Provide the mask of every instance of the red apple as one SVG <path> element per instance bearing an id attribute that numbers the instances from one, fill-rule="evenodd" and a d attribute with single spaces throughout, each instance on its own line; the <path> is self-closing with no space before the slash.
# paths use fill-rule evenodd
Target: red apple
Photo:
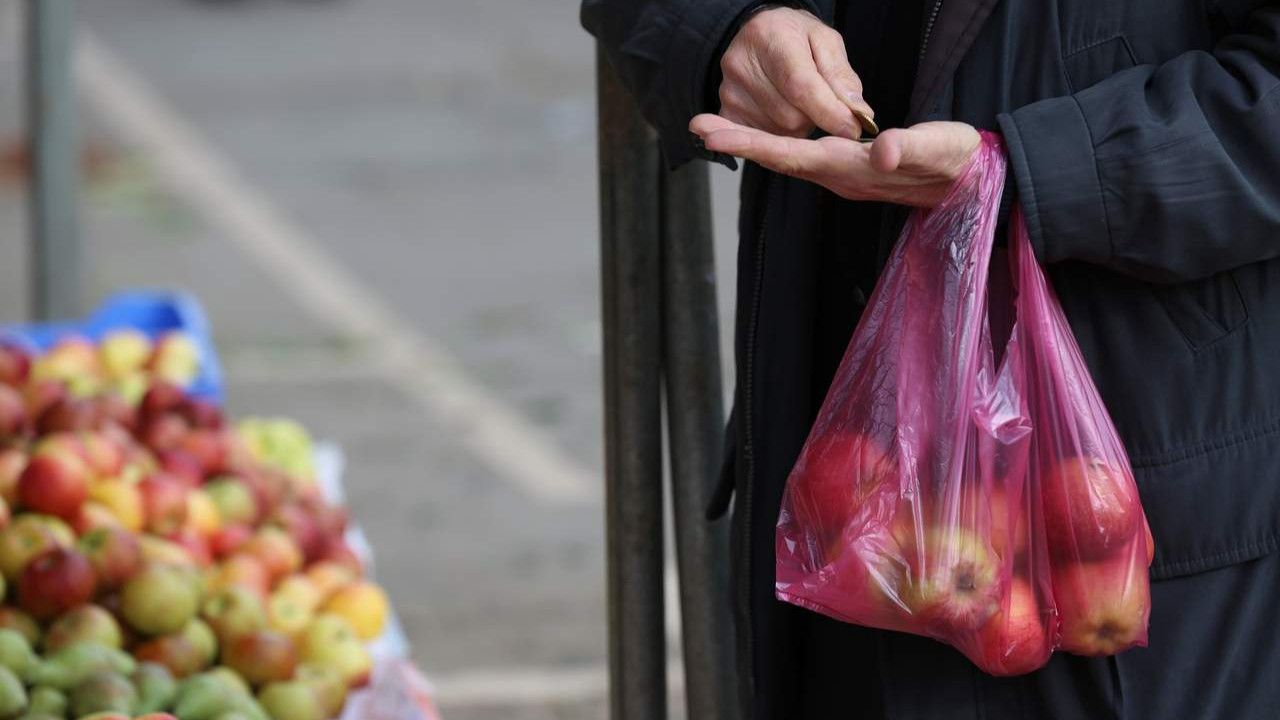
<path id="1" fill-rule="evenodd" d="M 358 574 L 363 574 L 363 563 L 357 554 L 343 538 L 331 537 L 326 540 L 325 547 L 318 560 L 332 562 L 346 567 Z"/>
<path id="2" fill-rule="evenodd" d="M 207 593 L 211 593 L 232 587 L 244 587 L 263 597 L 269 592 L 273 578 L 269 571 L 260 560 L 253 556 L 245 554 L 235 554 L 208 571 L 205 584 Z"/>
<path id="3" fill-rule="evenodd" d="M 1053 649 L 1052 642 L 1056 634 L 1057 618 L 1051 607 L 1042 607 L 1032 586 L 1020 578 L 1014 578 L 1000 609 L 982 628 L 979 634 L 980 652 L 980 665 L 986 672 L 997 675 L 1021 675 L 1032 671 L 1046 664 Z"/>
<path id="4" fill-rule="evenodd" d="M 21 514 L 13 519 L 9 526 L 0 532 L 0 571 L 9 582 L 16 582 L 27 564 L 36 557 L 52 549 L 59 547 L 68 547 L 73 541 L 73 537 L 69 537 L 70 533 L 49 522 L 49 518 L 35 514 Z"/>
<path id="5" fill-rule="evenodd" d="M 22 472 L 26 467 L 28 460 L 27 453 L 16 447 L 5 447 L 0 449 L 0 497 L 12 506 L 17 504 L 17 493 L 18 481 Z"/>
<path id="6" fill-rule="evenodd" d="M 96 580 L 91 563 L 79 551 L 63 548 L 57 548 L 49 551 L 28 563 L 19 579 L 18 590 L 19 603 L 22 608 L 36 618 L 44 620 L 51 619 L 92 600 L 96 589 Z"/>
<path id="7" fill-rule="evenodd" d="M 211 550 L 216 558 L 220 559 L 225 558 L 239 551 L 253 535 L 253 529 L 247 524 L 233 524 L 224 526 L 217 530 L 210 539 Z"/>
<path id="8" fill-rule="evenodd" d="M 304 561 L 301 552 L 288 534 L 278 527 L 264 526 L 257 531 L 245 545 L 241 552 L 248 554 L 259 560 L 266 569 L 273 583 L 280 579 L 301 569 Z"/>
<path id="9" fill-rule="evenodd" d="M 140 437 L 143 443 L 155 452 L 162 452 L 180 447 L 189 430 L 187 422 L 180 416 L 174 413 L 166 413 L 149 418 L 142 423 Z"/>
<path id="10" fill-rule="evenodd" d="M 1075 654 L 1089 656 L 1111 655 L 1133 646 L 1145 646 L 1150 604 L 1148 571 L 1135 552 L 1105 561 L 1054 566 L 1052 575 L 1055 600 L 1061 616 L 1061 648 Z"/>
<path id="11" fill-rule="evenodd" d="M 183 439 L 180 447 L 197 460 L 205 476 L 217 475 L 226 471 L 227 449 L 222 433 L 217 430 L 197 428 L 189 431 Z"/>
<path id="12" fill-rule="evenodd" d="M 37 455 L 31 459 L 19 479 L 18 488 L 18 501 L 23 507 L 69 520 L 76 517 L 88 496 L 88 482 L 89 468 L 78 458 L 71 455 Z"/>
<path id="13" fill-rule="evenodd" d="M 291 679 L 298 662 L 297 651 L 292 640 L 285 635 L 268 630 L 260 630 L 234 638 L 223 648 L 222 662 L 240 675 L 251 684 L 257 686 L 276 681 Z"/>
<path id="14" fill-rule="evenodd" d="M 282 528 L 288 533 L 303 555 L 305 564 L 317 560 L 325 547 L 325 535 L 315 517 L 299 504 L 287 503 L 277 509 L 271 523 Z"/>
<path id="15" fill-rule="evenodd" d="M 102 589 L 111 590 L 119 588 L 141 570 L 143 563 L 141 546 L 135 535 L 122 528 L 100 528 L 91 531 L 80 538 L 77 544 L 78 548 L 88 559 L 93 566 Z"/>
<path id="16" fill-rule="evenodd" d="M 105 426 L 113 424 L 132 432 L 137 426 L 137 408 L 116 392 L 108 392 L 96 397 L 94 402 L 97 419 L 96 425 Z"/>
<path id="17" fill-rule="evenodd" d="M 180 406 L 179 410 L 193 427 L 212 430 L 217 430 L 222 428 L 224 424 L 224 417 L 220 408 L 215 404 L 207 400 L 196 397 L 188 397 L 184 403 Z"/>
<path id="18" fill-rule="evenodd" d="M 1062 461 L 1046 473 L 1042 490 L 1046 531 L 1056 555 L 1071 560 L 1088 560 L 1102 558 L 1124 547 L 1136 533 L 1142 517 L 1142 509 L 1132 479 L 1122 471 L 1098 459 L 1072 458 Z"/>
<path id="19" fill-rule="evenodd" d="M 327 537 L 335 537 L 342 536 L 345 532 L 349 523 L 349 514 L 345 507 L 327 504 L 320 494 L 318 486 L 310 485 L 299 490 L 294 503 L 300 506 L 313 517 L 322 534 Z"/>
<path id="20" fill-rule="evenodd" d="M 0 348 L 0 383 L 12 386 L 21 386 L 27 381 L 32 363 L 30 354 L 22 348 L 11 343 L 1 343 Z"/>
<path id="21" fill-rule="evenodd" d="M 957 529 L 930 529 L 925 534 L 924 563 L 913 566 L 912 582 L 907 591 L 907 603 L 913 615 L 928 625 L 942 632 L 966 631 L 978 629 L 999 609 L 1003 591 L 999 560 L 981 539 L 969 531 Z"/>
<path id="22" fill-rule="evenodd" d="M 24 394 L 27 407 L 27 417 L 33 419 L 38 418 L 53 404 L 61 401 L 69 396 L 69 390 L 60 380 L 47 379 L 35 379 L 28 383 L 25 389 Z"/>
<path id="23" fill-rule="evenodd" d="M 260 521 L 271 515 L 288 493 L 290 489 L 290 482 L 287 477 L 275 472 L 260 468 L 253 471 L 244 473 L 239 477 L 254 495 L 259 513 L 255 520 Z"/>
<path id="24" fill-rule="evenodd" d="M 208 541 L 198 533 L 193 530 L 184 527 L 166 536 L 168 540 L 185 549 L 199 567 L 208 567 L 213 561 L 212 553 Z"/>
<path id="25" fill-rule="evenodd" d="M 897 490 L 897 482 L 887 483 L 896 471 L 896 463 L 876 440 L 857 432 L 833 431 L 811 437 L 800 462 L 795 468 L 788 493 L 792 508 L 801 526 L 818 535 L 824 546 L 830 543 L 861 508 L 868 508 L 870 496 L 881 490 Z"/>
<path id="26" fill-rule="evenodd" d="M 178 409 L 187 397 L 184 390 L 176 385 L 162 380 L 154 380 L 140 402 L 139 409 L 143 419 L 149 419 Z"/>
<path id="27" fill-rule="evenodd" d="M 124 467 L 126 458 L 125 443 L 106 432 L 92 432 L 82 434 L 79 438 L 82 456 L 93 470 L 100 476 L 118 476 Z"/>
<path id="28" fill-rule="evenodd" d="M 142 497 L 147 530 L 157 534 L 166 535 L 175 532 L 185 523 L 187 511 L 187 489 L 182 482 L 164 473 L 153 473 L 139 482 L 138 487 Z"/>
<path id="29" fill-rule="evenodd" d="M 52 403 L 39 414 L 36 419 L 37 431 L 41 434 L 60 432 L 89 430 L 94 427 L 98 418 L 94 402 L 84 398 L 67 397 Z"/>
<path id="30" fill-rule="evenodd" d="M 0 384 L 0 438 L 6 438 L 25 433 L 27 429 L 27 413 L 25 400 L 18 390 L 8 385 Z"/>
<path id="31" fill-rule="evenodd" d="M 196 488 L 201 484 L 204 478 L 204 473 L 200 462 L 188 452 L 179 448 L 162 452 L 158 454 L 161 469 L 166 473 L 181 481 L 190 488 Z"/>
<path id="32" fill-rule="evenodd" d="M 187 637 L 180 632 L 154 638 L 133 648 L 132 653 L 138 661 L 155 663 L 164 666 L 176 678 L 186 678 L 206 668 L 204 653 Z"/>

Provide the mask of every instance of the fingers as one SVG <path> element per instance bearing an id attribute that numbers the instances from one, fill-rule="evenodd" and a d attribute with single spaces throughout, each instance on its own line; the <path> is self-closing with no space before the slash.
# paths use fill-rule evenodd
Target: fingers
<path id="1" fill-rule="evenodd" d="M 778 43 L 770 46 L 770 51 L 760 58 L 760 63 L 771 84 L 788 104 L 799 111 L 807 119 L 830 134 L 853 139 L 860 135 L 861 127 L 847 103 L 841 99 L 818 71 L 810 42 L 799 43 Z"/>
<path id="2" fill-rule="evenodd" d="M 767 71 L 753 53 L 728 53 L 722 58 L 721 65 L 724 80 L 719 91 L 722 113 L 725 117 L 746 125 L 778 134 L 800 137 L 808 136 L 815 124 L 777 90 Z"/>
<path id="3" fill-rule="evenodd" d="M 813 141 L 773 134 L 736 124 L 712 115 L 699 115 L 691 122 L 690 129 L 702 138 L 707 149 L 753 161 L 772 170 L 797 177 L 803 177 L 823 166 L 825 159 L 819 145 Z"/>
<path id="4" fill-rule="evenodd" d="M 853 112 L 862 114 L 868 118 L 874 118 L 874 111 L 863 97 L 863 85 L 859 77 L 850 65 L 842 36 L 834 30 L 825 26 L 811 32 L 811 41 L 812 56 L 818 71 L 835 95 Z"/>
<path id="5" fill-rule="evenodd" d="M 752 128 L 741 126 L 716 115 L 700 115 L 691 122 L 690 129 L 701 137 L 709 150 L 728 154 L 750 160 L 774 171 L 828 185 L 865 182 L 870 180 L 871 173 L 868 151 L 865 146 L 842 138 L 828 137 L 815 141 L 774 135 Z"/>

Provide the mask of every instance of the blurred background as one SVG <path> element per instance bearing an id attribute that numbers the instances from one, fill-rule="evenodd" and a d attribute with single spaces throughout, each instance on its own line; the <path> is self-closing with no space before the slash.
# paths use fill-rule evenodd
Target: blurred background
<path id="1" fill-rule="evenodd" d="M 603 551 L 601 350 L 593 44 L 578 24 L 576 0 L 86 0 L 78 5 L 77 61 L 83 150 L 81 205 L 86 310 L 116 290 L 140 286 L 194 291 L 210 313 L 233 414 L 289 415 L 346 451 L 349 504 L 374 545 L 377 577 L 385 584 L 447 720 L 601 718 L 606 716 L 606 631 Z M 0 323 L 26 319 L 28 291 L 21 0 L 0 0 Z M 713 180 L 723 335 L 730 328 L 736 177 L 717 168 Z"/>

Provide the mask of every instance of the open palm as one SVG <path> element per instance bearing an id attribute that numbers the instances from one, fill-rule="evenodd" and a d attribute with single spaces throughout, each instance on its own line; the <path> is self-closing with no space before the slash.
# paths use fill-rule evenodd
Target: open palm
<path id="1" fill-rule="evenodd" d="M 704 114 L 693 118 L 690 130 L 701 137 L 707 149 L 747 159 L 780 173 L 818 183 L 846 199 L 888 202 L 918 207 L 932 207 L 944 198 L 980 144 L 980 136 L 972 126 L 957 122 L 926 122 L 908 128 L 886 130 L 869 144 L 834 136 L 811 140 L 777 135 L 735 123 L 718 115 Z"/>

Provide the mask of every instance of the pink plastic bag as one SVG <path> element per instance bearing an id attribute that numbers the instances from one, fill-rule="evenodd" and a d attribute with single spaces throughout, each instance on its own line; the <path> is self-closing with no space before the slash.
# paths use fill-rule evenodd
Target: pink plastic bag
<path id="1" fill-rule="evenodd" d="M 1127 457 L 1092 381 L 1060 307 L 1032 252 L 1020 213 L 1015 211 L 1009 260 L 1012 288 L 989 299 L 989 270 L 1005 165 L 1000 137 L 984 132 L 982 145 L 953 191 L 936 209 L 913 213 L 871 299 L 790 477 L 777 526 L 777 595 L 781 599 L 848 622 L 935 637 L 957 648 L 990 674 L 1026 673 L 1043 665 L 1055 648 L 1095 656 L 1146 643 L 1151 542 Z M 998 364 L 993 349 L 988 304 L 1013 318 Z"/>

